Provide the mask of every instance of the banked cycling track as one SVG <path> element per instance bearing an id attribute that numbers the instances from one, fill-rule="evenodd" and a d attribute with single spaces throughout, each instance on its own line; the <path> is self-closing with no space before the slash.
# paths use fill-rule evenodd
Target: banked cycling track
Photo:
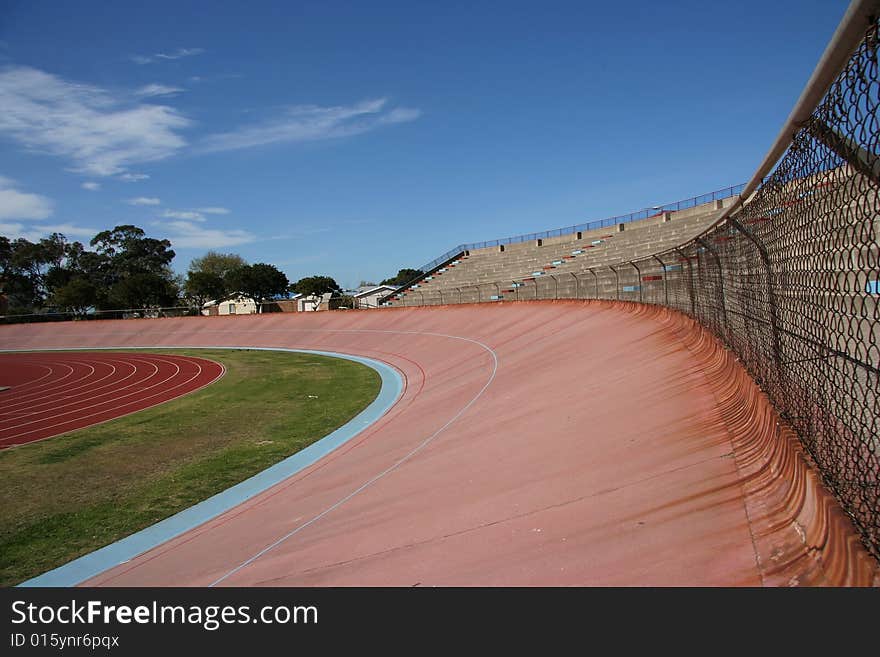
<path id="1" fill-rule="evenodd" d="M 247 346 L 321 350 L 372 358 L 396 367 L 405 382 L 400 398 L 380 420 L 316 463 L 221 515 L 83 583 L 94 586 L 569 585 L 745 585 L 877 585 L 877 564 L 865 551 L 844 514 L 821 485 L 790 432 L 733 356 L 689 318 L 665 309 L 619 303 L 567 301 L 209 318 L 104 321 L 0 327 L 0 349 Z"/>

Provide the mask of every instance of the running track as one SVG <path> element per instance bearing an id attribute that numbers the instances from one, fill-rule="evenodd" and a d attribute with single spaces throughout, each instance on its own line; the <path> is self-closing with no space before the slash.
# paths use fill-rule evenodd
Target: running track
<path id="1" fill-rule="evenodd" d="M 133 413 L 176 398 L 210 384 L 224 373 L 222 365 L 206 359 L 169 355 L 96 352 L 44 352 L 40 353 L 0 353 L 0 387 L 10 387 L 0 391 L 0 449 L 40 440 Z"/>
<path id="2" fill-rule="evenodd" d="M 863 550 L 849 523 L 801 457 L 796 441 L 737 362 L 695 323 L 671 311 L 607 302 L 536 302 L 212 318 L 159 319 L 0 327 L 0 349 L 116 346 L 256 346 L 327 350 L 385 361 L 401 372 L 406 386 L 396 405 L 376 424 L 307 469 L 216 518 L 86 582 L 90 585 L 403 585 L 764 585 L 877 583 L 877 565 Z"/>

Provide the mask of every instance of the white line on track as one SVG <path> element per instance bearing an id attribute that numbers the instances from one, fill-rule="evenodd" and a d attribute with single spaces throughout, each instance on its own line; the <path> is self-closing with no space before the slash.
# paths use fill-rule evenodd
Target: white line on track
<path id="1" fill-rule="evenodd" d="M 28 365 L 33 365 L 48 370 L 47 373 L 42 376 L 37 378 L 14 386 L 16 390 L 20 390 L 29 386 L 33 385 L 46 378 L 52 374 L 52 370 L 49 366 L 42 363 L 27 361 Z M 10 389 L 6 387 L 5 389 Z"/>
<path id="2" fill-rule="evenodd" d="M 214 587 L 243 569 L 306 528 L 318 521 L 397 469 L 425 448 L 467 411 L 484 393 L 494 380 L 498 369 L 499 360 L 496 352 L 480 341 L 463 337 L 430 332 L 357 329 L 293 329 L 293 331 L 314 332 L 403 334 L 424 335 L 460 340 L 476 344 L 489 353 L 493 360 L 492 371 L 487 381 L 474 397 L 443 425 L 396 462 L 364 483 L 360 486 L 305 522 L 301 524 L 271 544 L 262 549 L 211 583 L 208 587 Z"/>
<path id="3" fill-rule="evenodd" d="M 42 388 L 48 385 L 53 385 L 67 378 L 73 374 L 75 370 L 71 367 L 63 364 L 54 363 L 50 365 L 50 372 L 45 376 L 51 376 L 55 371 L 52 365 L 56 366 L 60 365 L 71 371 L 58 379 L 54 379 L 36 386 L 32 389 L 27 391 L 27 394 L 32 394 L 34 390 Z M 41 380 L 47 377 L 41 377 Z"/>
<path id="4" fill-rule="evenodd" d="M 85 361 L 71 360 L 65 362 L 81 365 L 91 368 L 91 372 L 84 377 L 79 377 L 69 385 L 73 387 L 61 386 L 57 388 L 53 388 L 50 394 L 46 395 L 42 393 L 28 393 L 25 395 L 16 395 L 15 400 L 9 407 L 12 408 L 18 406 L 26 405 L 32 409 L 38 408 L 41 406 L 54 403 L 53 398 L 61 394 L 67 394 L 84 388 L 88 388 L 95 383 L 102 381 L 115 372 L 115 366 L 110 366 L 113 368 L 111 374 L 103 377 L 94 382 L 88 379 L 98 370 L 93 364 Z M 35 395 L 42 403 L 35 404 L 28 398 Z"/>
<path id="5" fill-rule="evenodd" d="M 93 404 L 72 411 L 68 411 L 47 416 L 41 418 L 30 422 L 4 427 L 4 431 L 21 427 L 38 421 L 49 420 L 62 417 L 81 410 L 86 410 L 110 404 L 131 396 L 140 392 L 139 389 L 125 395 L 115 396 L 106 401 Z M 144 363 L 153 367 L 153 372 L 143 379 L 137 380 L 121 388 L 114 388 L 109 392 L 94 396 L 90 396 L 89 400 L 98 399 L 110 395 L 121 390 L 125 390 L 150 380 L 159 373 L 159 369 L 153 361 L 142 361 L 132 358 L 130 361 Z M 20 433 L 16 437 L 37 431 L 62 425 L 77 421 L 84 418 L 93 416 L 100 413 L 95 413 L 85 416 L 78 416 L 73 419 L 57 424 L 26 432 Z M 77 405 L 76 401 L 70 403 L 57 406 L 52 410 L 56 410 Z M 147 390 L 163 383 L 174 376 L 174 374 L 162 380 L 144 389 Z M 138 372 L 136 365 L 131 373 L 126 379 Z M 129 402 L 121 406 L 127 405 L 134 402 Z"/>
<path id="6" fill-rule="evenodd" d="M 0 447 L 2 447 L 4 443 L 8 443 L 8 441 L 15 440 L 25 435 L 50 428 L 60 427 L 72 423 L 78 422 L 82 419 L 105 414 L 108 410 L 104 410 L 85 416 L 79 416 L 71 420 L 69 420 L 45 427 L 29 431 L 18 433 L 14 436 L 0 438 Z M 202 368 L 201 364 L 195 361 L 189 361 L 197 367 L 197 372 L 190 378 L 176 385 L 149 396 L 139 398 L 136 400 L 114 408 L 123 408 L 132 404 L 136 403 L 162 395 L 170 391 L 185 385 L 197 378 L 201 373 L 203 368 Z M 221 370 L 220 375 L 211 381 L 202 386 L 187 392 L 186 394 L 191 394 L 191 393 L 201 389 L 219 379 L 225 372 L 225 367 L 213 361 L 208 361 L 220 366 Z M 142 382 L 148 380 L 157 374 L 158 370 L 153 361 L 141 361 L 153 366 L 155 370 L 148 378 L 125 387 L 127 388 Z M 114 420 L 118 418 L 123 417 L 142 410 L 146 410 L 150 406 L 138 409 L 134 411 L 125 413 L 109 418 L 104 421 Z M 157 359 L 160 362 L 169 363 L 175 366 L 176 370 L 175 374 L 180 371 L 180 367 L 177 364 L 167 360 Z M 165 379 L 143 389 L 148 390 L 166 382 L 169 379 Z M 96 404 L 85 408 L 91 408 L 108 404 L 111 401 Z M 103 423 L 103 421 L 76 428 L 84 428 L 94 426 Z M 119 398 L 118 399 L 124 398 L 143 391 L 139 390 Z M 34 422 L 27 422 L 17 426 L 23 426 L 26 424 L 31 424 Z M 65 413 L 54 417 L 60 417 L 70 413 Z M 27 444 L 38 441 L 27 441 Z M 178 395 L 177 397 L 171 398 L 175 399 L 183 395 Z M 6 447 L 11 447 L 11 444 L 7 444 Z M 6 427 L 3 429 L 13 428 L 15 427 Z M 54 437 L 55 433 L 53 436 L 47 436 L 46 438 Z M 167 402 L 172 400 L 168 399 Z"/>

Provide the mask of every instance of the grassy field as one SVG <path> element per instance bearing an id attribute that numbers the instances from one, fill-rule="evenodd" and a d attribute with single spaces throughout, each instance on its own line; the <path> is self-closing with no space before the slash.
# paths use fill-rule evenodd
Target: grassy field
<path id="1" fill-rule="evenodd" d="M 351 419 L 375 398 L 382 382 L 375 370 L 351 361 L 298 353 L 233 350 L 177 350 L 173 352 L 221 361 L 228 369 L 224 377 L 201 391 L 127 417 L 37 443 L 0 451 L 0 585 L 11 586 L 139 530 L 237 483 L 318 440 Z"/>

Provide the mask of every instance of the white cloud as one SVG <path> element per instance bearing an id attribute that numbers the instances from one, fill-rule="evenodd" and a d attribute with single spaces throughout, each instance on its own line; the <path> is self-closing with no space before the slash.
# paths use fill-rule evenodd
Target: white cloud
<path id="1" fill-rule="evenodd" d="M 162 217 L 176 219 L 193 222 L 206 222 L 205 214 L 216 215 L 226 215 L 230 213 L 229 209 L 221 207 L 207 207 L 194 210 L 167 210 L 163 212 Z"/>
<path id="2" fill-rule="evenodd" d="M 125 174 L 127 168 L 134 164 L 159 160 L 169 157 L 187 144 L 177 132 L 190 125 L 190 121 L 173 108 L 154 104 L 130 104 L 98 87 L 66 81 L 56 76 L 28 67 L 10 67 L 0 70 L 0 135 L 5 134 L 29 149 L 71 159 L 79 171 L 101 176 Z"/>
<path id="3" fill-rule="evenodd" d="M 194 83 L 199 83 L 219 81 L 233 79 L 239 79 L 244 77 L 243 74 L 237 73 L 226 73 L 224 74 L 218 74 L 207 76 L 200 76 L 196 75 L 188 77 L 188 81 Z"/>
<path id="4" fill-rule="evenodd" d="M 4 176 L 0 176 L 0 220 L 14 219 L 19 220 L 40 220 L 48 218 L 53 212 L 53 204 L 49 198 L 36 194 L 18 191 L 15 181 Z"/>
<path id="5" fill-rule="evenodd" d="M 130 60 L 142 65 L 156 62 L 158 60 L 173 60 L 196 55 L 202 54 L 206 51 L 201 48 L 181 48 L 172 53 L 156 53 L 152 55 L 133 55 Z"/>
<path id="6" fill-rule="evenodd" d="M 413 121 L 422 113 L 416 109 L 404 108 L 386 109 L 387 99 L 367 100 L 351 106 L 338 106 L 324 107 L 313 105 L 289 107 L 283 114 L 265 122 L 247 125 L 233 131 L 211 135 L 204 139 L 198 149 L 202 152 L 214 152 L 241 149 L 273 143 L 310 141 L 344 137 L 368 132 L 380 126 Z"/>
<path id="7" fill-rule="evenodd" d="M 47 235 L 56 232 L 64 234 L 67 237 L 86 237 L 90 239 L 96 235 L 100 230 L 95 228 L 79 226 L 68 223 L 48 225 L 40 225 L 34 226 L 34 229 L 43 230 Z"/>
<path id="8" fill-rule="evenodd" d="M 379 118 L 379 123 L 384 124 L 393 124 L 409 122 L 416 120 L 421 116 L 421 111 L 413 108 L 396 108 Z"/>
<path id="9" fill-rule="evenodd" d="M 84 189 L 90 191 L 98 191 L 101 187 L 100 183 L 94 182 L 85 182 L 80 186 Z"/>
<path id="10" fill-rule="evenodd" d="M 194 211 L 178 211 L 166 210 L 162 216 L 168 218 L 172 218 L 190 221 L 204 222 L 205 220 L 204 216 L 200 212 Z"/>
<path id="11" fill-rule="evenodd" d="M 56 232 L 61 233 L 68 237 L 92 238 L 98 233 L 98 229 L 73 225 L 68 223 L 51 225 L 33 225 L 16 222 L 0 222 L 0 233 L 11 239 L 23 238 L 35 242 Z"/>
<path id="12" fill-rule="evenodd" d="M 139 206 L 156 206 L 161 204 L 160 198 L 150 197 L 137 197 L 135 198 L 128 199 L 124 201 L 130 205 Z"/>
<path id="13" fill-rule="evenodd" d="M 149 84 L 135 91 L 135 95 L 149 98 L 149 97 L 172 96 L 185 91 L 184 89 L 160 84 Z"/>
<path id="14" fill-rule="evenodd" d="M 12 222 L 0 221 L 0 234 L 12 240 L 22 238 L 31 241 L 39 240 L 43 236 L 41 231 L 34 230 L 33 227 L 17 222 Z"/>
<path id="15" fill-rule="evenodd" d="M 204 249 L 223 248 L 248 243 L 256 240 L 256 236 L 246 231 L 237 229 L 229 230 L 208 228 L 204 225 L 182 220 L 157 223 L 168 236 L 168 238 L 176 248 L 199 248 Z"/>
<path id="16" fill-rule="evenodd" d="M 118 179 L 124 182 L 137 182 L 151 178 L 148 174 L 138 173 L 124 173 L 120 175 L 119 174 Z"/>

